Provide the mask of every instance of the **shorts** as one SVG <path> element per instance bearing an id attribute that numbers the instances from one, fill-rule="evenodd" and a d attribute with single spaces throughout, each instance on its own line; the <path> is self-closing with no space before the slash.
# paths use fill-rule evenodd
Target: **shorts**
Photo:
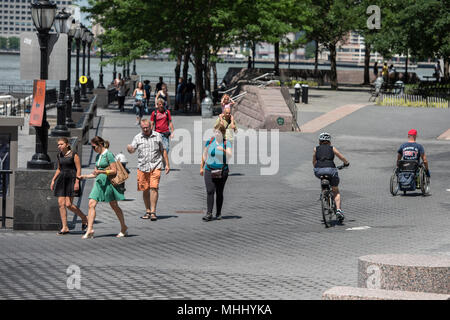
<path id="1" fill-rule="evenodd" d="M 164 136 L 165 135 L 161 134 L 162 141 L 164 149 L 169 153 L 170 146 L 169 142 L 169 138 Z"/>
<path id="2" fill-rule="evenodd" d="M 320 176 L 325 175 L 331 175 L 330 184 L 332 187 L 337 187 L 339 184 L 340 180 L 338 174 L 338 169 L 336 168 L 329 167 L 325 168 L 314 168 L 314 173 L 316 177 L 320 179 Z"/>
<path id="3" fill-rule="evenodd" d="M 144 191 L 150 189 L 157 189 L 159 188 L 159 184 L 161 173 L 161 169 L 153 169 L 155 170 L 149 172 L 145 172 L 138 170 L 137 171 L 137 190 L 140 191 Z"/>
<path id="4" fill-rule="evenodd" d="M 139 101 L 141 102 L 139 103 L 136 101 L 134 105 L 134 107 L 136 115 L 137 116 L 141 118 L 143 117 L 145 106 L 143 101 Z"/>

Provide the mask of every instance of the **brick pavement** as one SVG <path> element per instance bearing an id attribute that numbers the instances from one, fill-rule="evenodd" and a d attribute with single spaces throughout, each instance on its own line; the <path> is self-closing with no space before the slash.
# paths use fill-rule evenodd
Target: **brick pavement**
<path id="1" fill-rule="evenodd" d="M 321 224 L 318 180 L 312 174 L 311 156 L 318 134 L 280 133 L 280 170 L 276 176 L 259 176 L 259 165 L 233 165 L 226 187 L 223 221 L 203 222 L 199 213 L 178 213 L 182 211 L 205 211 L 206 197 L 203 179 L 199 174 L 199 165 L 183 164 L 171 166 L 176 170 L 162 177 L 158 207 L 159 221 L 153 222 L 139 219 L 143 212 L 143 201 L 135 186 L 136 155 L 127 155 L 132 173 L 127 183 L 126 201 L 121 202 L 131 236 L 123 239 L 113 237 L 119 230 L 117 219 L 107 204 L 100 204 L 97 212 L 96 239 L 81 241 L 80 220 L 70 236 L 58 237 L 52 232 L 24 232 L 0 231 L 0 299 L 289 299 L 320 299 L 323 292 L 334 285 L 357 286 L 357 258 L 361 255 L 383 253 L 450 254 L 449 218 L 449 162 L 448 141 L 435 140 L 445 123 L 440 112 L 436 110 L 366 107 L 324 128 L 333 134 L 333 142 L 351 162 L 350 168 L 340 171 L 343 208 L 346 213 L 345 225 L 327 229 Z M 388 188 L 389 178 L 394 165 L 396 148 L 402 141 L 407 128 L 416 125 L 430 160 L 432 196 L 390 196 Z M 121 114 L 114 110 L 98 110 L 102 118 L 99 134 L 110 141 L 112 152 L 124 151 L 126 145 L 139 130 L 131 113 Z M 81 290 L 66 288 L 66 268 L 73 263 L 81 268 Z M 174 119 L 175 128 L 193 129 L 193 122 L 200 117 L 176 115 Z M 93 181 L 88 181 L 81 208 L 87 213 L 87 196 Z M 349 231 L 345 229 L 359 226 L 371 226 L 368 230 Z M 213 120 L 204 120 L 204 126 L 211 126 Z M 371 119 L 370 125 L 364 125 L 364 119 Z"/>

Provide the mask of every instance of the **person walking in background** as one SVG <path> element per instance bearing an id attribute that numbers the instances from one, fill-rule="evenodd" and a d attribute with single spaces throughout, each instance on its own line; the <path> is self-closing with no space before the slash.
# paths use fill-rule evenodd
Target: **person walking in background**
<path id="1" fill-rule="evenodd" d="M 388 83 L 389 78 L 389 74 L 388 69 L 387 62 L 384 62 L 382 69 L 382 76 L 385 83 Z"/>
<path id="2" fill-rule="evenodd" d="M 231 108 L 235 103 L 230 97 L 228 94 L 224 94 L 221 100 L 221 104 L 222 112 L 223 114 L 224 108 L 229 107 L 231 110 Z"/>
<path id="3" fill-rule="evenodd" d="M 219 116 L 216 121 L 215 125 L 219 124 L 220 122 L 225 127 L 226 131 L 225 139 L 228 141 L 232 142 L 233 140 L 233 133 L 237 131 L 237 127 L 233 116 L 231 113 L 231 109 L 228 105 L 226 108 L 225 106 L 223 113 L 219 115 Z"/>
<path id="4" fill-rule="evenodd" d="M 174 132 L 174 128 L 171 116 L 170 110 L 164 110 L 164 100 L 160 98 L 157 101 L 157 109 L 152 112 L 150 119 L 151 126 L 151 130 L 158 132 L 161 136 L 165 150 L 169 153 L 170 147 L 170 141 L 173 137 Z"/>
<path id="5" fill-rule="evenodd" d="M 118 73 L 117 77 L 118 78 L 114 79 L 114 86 L 116 89 L 117 92 L 119 89 L 119 84 L 122 79 L 121 74 L 122 73 Z"/>
<path id="6" fill-rule="evenodd" d="M 139 81 L 136 88 L 133 93 L 133 97 L 135 98 L 134 108 L 136 113 L 136 119 L 137 117 L 136 125 L 139 125 L 144 113 L 145 105 L 146 93 L 143 86 L 143 83 Z"/>
<path id="7" fill-rule="evenodd" d="M 170 108 L 170 99 L 167 87 L 167 85 L 163 83 L 162 88 L 156 95 L 155 100 L 155 107 L 157 104 L 158 99 L 162 98 L 164 102 L 164 106 L 165 110 L 169 110 Z"/>
<path id="8" fill-rule="evenodd" d="M 161 135 L 151 129 L 151 125 L 147 119 L 143 119 L 141 122 L 141 126 L 142 132 L 135 136 L 131 144 L 127 146 L 128 153 L 134 153 L 137 149 L 138 155 L 137 186 L 138 191 L 143 191 L 143 198 L 146 210 L 146 213 L 140 218 L 145 219 L 149 219 L 153 221 L 157 221 L 156 209 L 159 193 L 158 195 L 159 183 L 161 174 L 162 162 L 165 161 L 165 173 L 168 174 L 170 170 L 168 155 L 167 151 L 164 147 L 161 137 Z"/>
<path id="9" fill-rule="evenodd" d="M 175 110 L 181 109 L 184 113 L 184 97 L 186 88 L 186 84 L 183 78 L 181 76 L 179 79 L 179 82 L 176 89 L 176 98 L 175 96 L 176 103 Z"/>
<path id="10" fill-rule="evenodd" d="M 54 191 L 54 195 L 58 198 L 58 203 L 60 215 L 61 216 L 62 228 L 57 234 L 62 235 L 68 234 L 69 230 L 67 222 L 67 209 L 75 213 L 82 220 L 82 232 L 86 229 L 88 224 L 88 220 L 86 216 L 78 207 L 73 204 L 73 198 L 79 196 L 80 188 L 79 181 L 77 178 L 81 173 L 81 165 L 79 156 L 74 152 L 71 149 L 68 139 L 64 137 L 58 139 L 57 142 L 59 152 L 57 156 L 58 167 L 52 180 L 50 188 Z"/>
<path id="11" fill-rule="evenodd" d="M 194 95 L 195 88 L 195 84 L 192 83 L 192 78 L 189 78 L 188 81 L 187 85 L 186 83 L 185 97 L 185 101 L 184 103 L 186 112 L 188 109 L 188 104 L 189 106 L 189 111 L 192 111 L 193 109 L 192 103 Z"/>
<path id="12" fill-rule="evenodd" d="M 151 96 L 151 87 L 150 82 L 149 80 L 145 80 L 144 83 L 144 88 L 146 95 L 146 99 L 145 104 L 146 112 L 148 112 L 148 108 L 150 107 L 149 103 Z"/>
<path id="13" fill-rule="evenodd" d="M 156 84 L 155 89 L 155 96 L 161 89 L 162 91 L 162 85 L 166 83 L 163 82 L 163 77 L 159 77 L 159 82 Z"/>
<path id="14" fill-rule="evenodd" d="M 214 128 L 214 135 L 206 144 L 202 155 L 200 171 L 200 175 L 205 177 L 204 178 L 207 194 L 207 213 L 202 219 L 205 221 L 211 221 L 214 202 L 214 194 L 216 194 L 216 219 L 221 220 L 222 207 L 224 199 L 223 195 L 225 184 L 228 178 L 229 170 L 227 163 L 227 158 L 230 158 L 232 154 L 232 150 L 231 143 L 224 139 L 226 132 L 225 128 L 222 123 L 217 123 Z"/>
<path id="15" fill-rule="evenodd" d="M 118 82 L 117 88 L 118 92 L 118 107 L 120 112 L 124 112 L 124 105 L 125 101 L 126 91 L 125 81 L 122 79 L 121 78 Z M 120 78 L 120 73 L 119 76 Z"/>
<path id="16" fill-rule="evenodd" d="M 96 215 L 96 207 L 99 202 L 108 202 L 116 214 L 121 226 L 121 230 L 117 236 L 119 238 L 128 236 L 128 228 L 125 223 L 124 215 L 117 202 L 125 199 L 124 194 L 117 190 L 111 182 L 109 177 L 114 177 L 117 172 L 116 161 L 113 154 L 108 150 L 109 146 L 109 142 L 98 136 L 97 136 L 90 140 L 93 150 L 97 153 L 95 169 L 93 173 L 88 175 L 81 175 L 77 177 L 80 179 L 95 178 L 95 182 L 89 197 L 89 202 L 88 225 L 86 232 L 82 239 L 94 238 L 94 231 L 93 226 Z"/>
<path id="17" fill-rule="evenodd" d="M 378 61 L 375 61 L 373 68 L 373 72 L 376 80 L 378 77 Z"/>

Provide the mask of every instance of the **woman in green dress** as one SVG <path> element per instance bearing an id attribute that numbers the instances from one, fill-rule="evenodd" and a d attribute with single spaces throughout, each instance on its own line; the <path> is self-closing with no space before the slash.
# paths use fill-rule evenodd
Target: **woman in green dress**
<path id="1" fill-rule="evenodd" d="M 124 237 L 128 236 L 127 227 L 125 223 L 123 212 L 119 206 L 117 201 L 124 200 L 125 198 L 123 193 L 116 189 L 107 176 L 115 176 L 117 171 L 114 155 L 107 149 L 109 146 L 109 142 L 97 136 L 91 140 L 92 149 L 97 153 L 95 171 L 89 175 L 82 175 L 78 177 L 79 179 L 94 178 L 96 179 L 92 190 L 89 196 L 88 226 L 85 234 L 82 238 L 84 239 L 93 238 L 94 234 L 93 226 L 96 214 L 95 208 L 98 202 L 108 202 L 116 214 L 121 225 L 121 230 L 117 237 Z"/>

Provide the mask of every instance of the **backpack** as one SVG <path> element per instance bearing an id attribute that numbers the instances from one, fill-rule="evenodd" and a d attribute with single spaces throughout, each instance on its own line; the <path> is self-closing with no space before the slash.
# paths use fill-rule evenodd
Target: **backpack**
<path id="1" fill-rule="evenodd" d="M 416 189 L 416 185 L 415 174 L 414 172 L 400 172 L 398 176 L 399 185 L 401 190 L 408 191 L 412 191 Z"/>

